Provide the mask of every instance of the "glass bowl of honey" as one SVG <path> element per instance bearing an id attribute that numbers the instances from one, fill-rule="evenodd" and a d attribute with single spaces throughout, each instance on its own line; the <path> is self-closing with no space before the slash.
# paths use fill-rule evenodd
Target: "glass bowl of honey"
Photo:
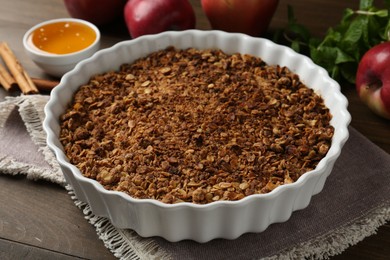
<path id="1" fill-rule="evenodd" d="M 78 62 L 89 57 L 99 49 L 100 41 L 100 30 L 93 24 L 84 20 L 72 18 L 60 18 L 43 22 L 36 25 L 29 29 L 25 34 L 23 38 L 23 45 L 29 57 L 44 71 L 48 74 L 55 77 L 60 77 L 67 72 L 73 69 Z"/>

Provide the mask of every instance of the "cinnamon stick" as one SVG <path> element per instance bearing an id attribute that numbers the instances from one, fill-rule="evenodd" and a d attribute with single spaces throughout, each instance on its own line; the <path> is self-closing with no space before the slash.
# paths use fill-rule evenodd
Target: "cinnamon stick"
<path id="1" fill-rule="evenodd" d="M 60 83 L 58 81 L 48 80 L 46 79 L 32 78 L 32 80 L 40 92 L 41 91 L 49 92 L 55 87 Z"/>
<path id="2" fill-rule="evenodd" d="M 4 87 L 8 92 L 11 87 L 8 82 L 4 79 L 4 78 L 0 73 L 0 85 Z"/>
<path id="3" fill-rule="evenodd" d="M 15 79 L 19 86 L 23 94 L 34 94 L 39 93 L 38 89 L 37 88 L 23 68 L 10 48 L 6 42 L 2 42 L 1 44 L 0 42 L 0 55 L 3 59 L 9 70 Z"/>
<path id="4" fill-rule="evenodd" d="M 0 85 L 1 85 L 8 91 L 15 90 L 17 87 L 17 83 L 14 79 L 9 73 L 5 67 L 1 64 L 0 65 Z"/>

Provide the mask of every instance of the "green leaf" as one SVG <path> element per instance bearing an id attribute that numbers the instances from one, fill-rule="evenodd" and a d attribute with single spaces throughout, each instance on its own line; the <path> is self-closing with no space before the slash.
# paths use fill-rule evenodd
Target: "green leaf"
<path id="1" fill-rule="evenodd" d="M 355 14 L 354 10 L 350 9 L 351 8 L 346 8 L 348 9 L 345 9 L 343 14 L 342 19 L 340 23 L 342 25 L 349 22 L 348 20 L 352 18 Z"/>
<path id="2" fill-rule="evenodd" d="M 336 43 L 341 41 L 342 36 L 340 32 L 336 31 L 332 28 L 329 28 L 326 35 L 323 40 L 319 45 L 319 47 L 328 45 L 330 46 L 335 44 Z"/>
<path id="3" fill-rule="evenodd" d="M 276 29 L 273 34 L 272 37 L 272 41 L 276 42 L 280 42 L 278 43 L 282 42 L 283 38 L 283 34 L 284 30 L 282 29 Z"/>
<path id="4" fill-rule="evenodd" d="M 345 32 L 341 41 L 336 45 L 350 55 L 357 61 L 359 61 L 361 56 L 360 49 L 364 42 L 368 40 L 368 36 L 366 34 L 367 30 L 368 16 L 360 16 L 353 20 L 346 32 Z"/>
<path id="5" fill-rule="evenodd" d="M 367 16 L 361 17 L 361 16 L 352 21 L 352 22 L 346 32 L 342 40 L 346 43 L 344 44 L 356 44 L 360 39 L 363 33 L 363 29 L 364 31 L 367 27 L 368 20 Z"/>
<path id="6" fill-rule="evenodd" d="M 298 24 L 292 24 L 289 28 L 291 33 L 294 33 L 296 37 L 301 39 L 302 41 L 306 42 L 310 39 L 311 35 L 308 29 L 302 25 Z"/>
<path id="7" fill-rule="evenodd" d="M 300 47 L 300 43 L 297 41 L 293 41 L 291 44 L 291 48 L 295 51 L 299 53 L 301 48 Z"/>
<path id="8" fill-rule="evenodd" d="M 379 10 L 375 12 L 375 15 L 379 17 L 387 17 L 388 15 L 388 10 L 384 9 L 380 10 Z"/>
<path id="9" fill-rule="evenodd" d="M 385 34 L 388 18 L 376 17 L 375 18 L 374 16 L 369 18 L 368 23 L 368 27 L 365 33 L 366 33 L 364 44 L 364 48 L 368 49 L 372 47 L 379 42 L 380 42 L 387 39 L 386 38 Z"/>
<path id="10" fill-rule="evenodd" d="M 335 49 L 337 54 L 336 55 L 335 64 L 338 64 L 350 62 L 354 62 L 355 60 L 355 59 L 346 53 L 341 49 L 337 47 Z"/>
<path id="11" fill-rule="evenodd" d="M 370 28 L 373 28 L 376 32 L 378 26 L 375 20 L 370 19 L 367 25 L 367 29 L 363 31 L 361 44 L 360 48 L 368 49 L 370 45 L 370 42 L 372 37 L 370 32 Z"/>
<path id="12" fill-rule="evenodd" d="M 383 31 L 381 35 L 382 39 L 384 39 L 384 41 L 390 41 L 390 19 L 389 19 L 386 25 L 384 30 Z"/>
<path id="13" fill-rule="evenodd" d="M 318 47 L 321 43 L 321 39 L 312 37 L 313 38 L 310 38 L 309 42 L 309 46 L 310 48 L 314 48 Z"/>
<path id="14" fill-rule="evenodd" d="M 339 80 L 340 76 L 340 70 L 338 66 L 334 66 L 330 72 L 329 73 L 329 74 L 333 79 L 338 80 Z"/>
<path id="15" fill-rule="evenodd" d="M 360 0 L 359 9 L 363 10 L 367 10 L 371 7 L 373 6 L 373 2 L 375 1 L 372 0 Z"/>
<path id="16" fill-rule="evenodd" d="M 325 68 L 326 70 L 331 71 L 331 69 L 335 64 L 335 62 L 337 58 L 337 51 L 335 47 L 321 46 L 323 47 L 316 48 L 312 48 L 310 52 L 310 55 L 314 62 L 321 66 Z"/>
<path id="17" fill-rule="evenodd" d="M 337 80 L 347 81 L 353 83 L 355 79 L 357 67 L 361 58 L 367 50 L 375 45 L 386 40 L 390 40 L 390 0 L 383 0 L 386 7 L 380 9 L 374 6 L 374 0 L 359 0 L 359 10 L 353 10 L 347 7 L 344 11 L 339 24 L 334 27 L 330 27 L 323 38 L 316 38 L 311 36 L 309 30 L 303 25 L 298 23 L 292 7 L 288 5 L 288 26 L 282 35 L 284 36 L 294 50 L 309 55 L 315 63 L 321 66 L 327 70 L 330 76 Z"/>

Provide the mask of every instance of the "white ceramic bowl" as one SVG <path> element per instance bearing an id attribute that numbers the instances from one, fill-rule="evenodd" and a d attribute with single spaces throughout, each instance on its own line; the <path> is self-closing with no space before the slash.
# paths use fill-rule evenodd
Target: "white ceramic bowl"
<path id="1" fill-rule="evenodd" d="M 71 18 L 60 18 L 46 21 L 38 24 L 29 29 L 25 34 L 23 38 L 23 45 L 28 56 L 44 71 L 48 74 L 56 77 L 60 77 L 67 72 L 73 69 L 78 62 L 87 58 L 91 56 L 99 49 L 100 43 L 100 32 L 98 28 L 93 24 L 87 21 L 79 19 Z M 66 54 L 54 54 L 40 50 L 32 43 L 31 36 L 34 31 L 41 27 L 50 24 L 57 23 L 60 22 L 74 22 L 82 24 L 87 26 L 91 28 L 95 33 L 96 37 L 92 44 L 86 48 L 79 51 Z"/>
<path id="2" fill-rule="evenodd" d="M 278 45 L 266 39 L 255 38 L 240 34 L 225 33 L 218 31 L 204 31 L 190 30 L 181 32 L 168 32 L 156 35 L 140 37 L 134 40 L 121 42 L 110 48 L 97 52 L 93 57 L 81 62 L 70 72 L 63 76 L 60 84 L 52 91 L 50 100 L 45 108 L 46 117 L 44 123 L 48 145 L 55 153 L 67 181 L 73 188 L 78 199 L 87 203 L 91 206 L 93 213 L 110 219 L 112 224 L 120 228 L 131 228 L 143 237 L 160 236 L 170 241 L 177 241 L 188 239 L 204 242 L 217 238 L 234 239 L 247 232 L 262 232 L 272 223 L 288 221 L 293 211 L 305 208 L 309 203 L 312 196 L 322 190 L 325 182 L 349 135 L 347 127 L 350 121 L 350 115 L 347 110 L 347 99 L 341 94 L 339 84 L 331 79 L 325 70 L 317 66 L 308 58 L 298 54 L 289 48 Z M 58 118 L 64 112 L 78 87 L 87 82 L 92 75 L 118 69 L 122 63 L 129 63 L 154 51 L 162 49 L 168 46 L 183 48 L 193 47 L 199 49 L 218 48 L 228 53 L 239 52 L 259 56 L 269 64 L 277 64 L 287 66 L 301 77 L 302 81 L 323 97 L 333 116 L 331 123 L 335 129 L 330 149 L 325 157 L 319 163 L 316 169 L 301 176 L 295 183 L 282 185 L 267 194 L 252 195 L 238 201 L 220 201 L 202 205 L 189 203 L 167 204 L 151 199 L 135 199 L 121 192 L 105 190 L 98 182 L 84 177 L 77 168 L 69 163 L 58 137 L 60 129 Z"/>

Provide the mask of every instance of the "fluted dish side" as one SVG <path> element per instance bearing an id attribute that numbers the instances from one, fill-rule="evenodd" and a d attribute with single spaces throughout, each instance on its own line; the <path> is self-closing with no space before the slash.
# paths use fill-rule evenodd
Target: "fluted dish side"
<path id="1" fill-rule="evenodd" d="M 339 84 L 331 79 L 325 70 L 313 63 L 308 57 L 298 54 L 288 47 L 278 45 L 268 40 L 249 36 L 218 31 L 207 31 L 189 30 L 180 32 L 167 32 L 160 34 L 141 37 L 119 43 L 110 48 L 99 51 L 90 58 L 81 62 L 71 71 L 64 75 L 59 85 L 52 91 L 50 99 L 45 109 L 44 128 L 47 134 L 47 144 L 54 152 L 67 180 L 73 188 L 77 197 L 91 206 L 94 214 L 109 218 L 113 225 L 122 228 L 131 228 L 143 237 L 160 236 L 170 241 L 189 239 L 203 243 L 216 238 L 234 239 L 246 232 L 261 232 L 271 224 L 288 220 L 294 210 L 303 209 L 308 205 L 313 195 L 321 191 L 345 142 L 348 138 L 348 125 L 350 121 L 350 115 L 347 110 L 348 101 L 341 93 Z M 131 62 L 152 52 L 169 46 L 183 49 L 191 47 L 201 49 L 217 48 L 228 53 L 240 52 L 261 57 L 265 62 L 289 67 L 292 71 L 300 76 L 301 80 L 324 98 L 326 104 L 333 116 L 331 123 L 335 128 L 332 144 L 327 154 L 314 170 L 301 176 L 295 183 L 283 185 L 266 194 L 252 195 L 238 201 L 219 201 L 203 205 L 189 203 L 167 204 L 151 199 L 135 199 L 123 193 L 105 190 L 97 181 L 83 177 L 79 170 L 67 160 L 58 137 L 60 128 L 58 118 L 66 109 L 78 87 L 87 82 L 92 75 L 118 69 L 121 64 Z"/>

